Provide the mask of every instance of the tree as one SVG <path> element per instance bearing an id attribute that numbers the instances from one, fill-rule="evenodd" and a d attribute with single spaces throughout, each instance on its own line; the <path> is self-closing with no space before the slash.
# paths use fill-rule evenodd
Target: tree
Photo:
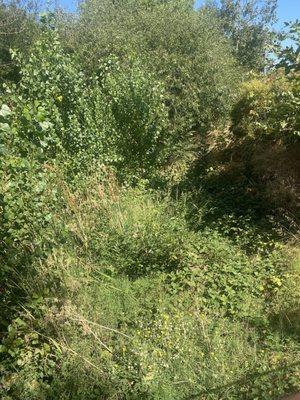
<path id="1" fill-rule="evenodd" d="M 14 0 L 10 2 L 6 2 L 0 0 L 0 66 L 1 70 L 0 75 L 0 81 L 11 80 L 15 81 L 18 77 L 18 70 L 11 57 L 10 50 L 12 48 L 21 48 L 24 50 L 30 46 L 38 30 L 38 27 L 35 20 L 37 9 L 37 5 L 32 3 L 26 2 L 22 3 L 18 0 Z"/>
<path id="2" fill-rule="evenodd" d="M 277 68 L 284 68 L 287 73 L 294 71 L 300 71 L 300 20 L 293 21 L 295 22 L 286 23 L 286 26 L 289 30 L 287 34 L 283 33 L 281 38 L 284 42 L 284 40 L 289 40 L 289 45 L 281 49 L 279 53 L 279 61 L 277 64 Z"/>
<path id="3" fill-rule="evenodd" d="M 225 116 L 230 107 L 232 96 L 239 72 L 234 59 L 229 41 L 224 35 L 215 13 L 208 9 L 195 10 L 191 5 L 190 0 L 140 1 L 86 0 L 81 6 L 78 20 L 70 25 L 68 48 L 73 46 L 74 52 L 85 67 L 87 75 L 97 72 L 100 60 L 113 54 L 125 65 L 131 56 L 138 57 L 140 61 L 166 88 L 166 104 L 169 110 L 170 132 L 175 142 L 203 132 L 215 125 Z M 65 26 L 62 34 L 66 37 Z"/>
<path id="4" fill-rule="evenodd" d="M 234 53 L 241 65 L 251 70 L 261 71 L 265 67 L 267 59 L 267 54 L 271 51 L 274 41 L 274 31 L 272 31 L 272 26 L 276 20 L 277 0 L 221 0 L 220 5 L 214 4 L 220 17 L 225 34 L 229 37 L 233 44 L 234 49 Z"/>

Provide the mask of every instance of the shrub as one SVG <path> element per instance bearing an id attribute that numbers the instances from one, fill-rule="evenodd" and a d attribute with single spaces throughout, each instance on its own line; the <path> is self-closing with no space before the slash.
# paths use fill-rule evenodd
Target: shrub
<path id="1" fill-rule="evenodd" d="M 168 113 L 165 104 L 165 94 L 162 84 L 156 80 L 153 74 L 147 71 L 140 61 L 133 58 L 125 65 L 117 57 L 111 57 L 99 66 L 99 78 L 102 95 L 106 104 L 104 112 L 106 124 L 108 131 L 106 136 L 110 143 L 111 148 L 116 149 L 116 159 L 113 163 L 121 175 L 128 179 L 131 174 L 147 177 L 151 176 L 151 171 L 156 170 L 163 160 L 163 151 L 168 143 L 167 131 L 168 125 Z"/>
<path id="2" fill-rule="evenodd" d="M 242 87 L 241 96 L 232 113 L 232 129 L 234 133 L 239 136 L 246 136 L 258 140 L 262 140 L 275 141 L 280 139 L 287 143 L 295 142 L 299 140 L 300 127 L 297 115 L 299 114 L 299 97 L 300 93 L 299 89 L 300 77 L 299 73 L 295 72 L 285 75 L 282 71 L 262 79 L 255 79 L 245 83 Z"/>
<path id="3" fill-rule="evenodd" d="M 21 79 L 17 86 L 7 89 L 7 100 L 12 111 L 10 128 L 18 140 L 14 142 L 14 149 L 26 157 L 31 151 L 36 151 L 39 161 L 56 160 L 65 163 L 71 174 L 76 175 L 80 170 L 88 168 L 92 162 L 103 159 L 103 137 L 102 130 L 96 127 L 96 122 L 101 116 L 101 108 L 95 106 L 96 97 L 90 97 L 90 91 L 78 66 L 71 57 L 64 53 L 55 33 L 47 30 L 41 39 L 35 43 L 29 56 L 15 55 L 19 61 Z"/>
<path id="4" fill-rule="evenodd" d="M 14 148 L 26 156 L 35 149 L 38 159 L 45 161 L 54 159 L 62 164 L 69 172 L 70 178 L 93 169 L 103 163 L 114 165 L 124 176 L 130 170 L 132 174 L 150 176 L 152 171 L 163 159 L 162 153 L 167 143 L 167 110 L 164 104 L 164 92 L 162 86 L 150 72 L 145 71 L 139 61 L 132 61 L 126 66 L 121 66 L 119 59 L 112 57 L 99 66 L 98 76 L 93 76 L 87 81 L 75 60 L 64 52 L 55 32 L 46 31 L 41 39 L 35 43 L 29 56 L 15 55 L 20 66 L 21 79 L 18 85 L 6 90 L 6 95 L 10 117 L 10 125 L 2 125 L 2 129 L 13 131 L 15 137 Z"/>
<path id="5" fill-rule="evenodd" d="M 36 400 L 45 398 L 45 393 L 49 387 L 49 382 L 57 370 L 58 364 L 62 354 L 61 350 L 49 336 L 49 329 L 45 323 L 47 312 L 44 296 L 35 295 L 31 301 L 23 304 L 23 310 L 15 315 L 7 329 L 7 333 L 0 347 L 0 357 L 1 363 L 0 370 L 1 374 L 0 383 L 0 390 L 1 398 L 6 400 L 15 399 L 25 399 Z"/>

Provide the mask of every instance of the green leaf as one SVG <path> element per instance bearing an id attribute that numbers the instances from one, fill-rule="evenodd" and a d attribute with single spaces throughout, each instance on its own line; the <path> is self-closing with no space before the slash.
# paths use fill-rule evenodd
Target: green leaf
<path id="1" fill-rule="evenodd" d="M 4 345 L 0 345 L 0 353 L 3 353 L 7 351 L 7 349 Z"/>
<path id="2" fill-rule="evenodd" d="M 4 117 L 4 118 L 11 114 L 11 110 L 10 109 L 7 105 L 3 104 L 0 110 L 0 116 Z"/>
<path id="3" fill-rule="evenodd" d="M 10 131 L 10 127 L 8 123 L 0 123 L 0 131 L 8 132 Z"/>
<path id="4" fill-rule="evenodd" d="M 51 128 L 52 128 L 53 124 L 52 123 L 48 121 L 43 121 L 45 122 L 39 122 L 39 124 L 43 131 L 45 131 Z"/>

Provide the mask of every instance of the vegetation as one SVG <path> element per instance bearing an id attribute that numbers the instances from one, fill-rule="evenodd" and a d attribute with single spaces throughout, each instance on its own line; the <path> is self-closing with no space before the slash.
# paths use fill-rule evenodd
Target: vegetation
<path id="1" fill-rule="evenodd" d="M 197 10 L 188 0 L 146 1 L 86 0 L 73 16 L 58 10 L 37 16 L 32 5 L 2 3 L 0 9 L 0 34 L 9 38 L 0 57 L 9 63 L 1 73 L 0 112 L 0 329 L 0 397 L 4 400 L 188 399 L 217 400 L 226 399 L 273 400 L 300 390 L 300 352 L 299 151 L 299 52 L 296 44 L 280 49 L 272 27 L 276 9 L 274 1 L 222 1 L 220 5 L 210 3 Z M 289 25 L 292 40 L 298 41 L 299 25 L 297 21 Z M 16 27 L 26 25 L 25 33 L 10 28 L 4 15 L 10 15 Z M 278 49 L 276 58 L 266 54 L 271 48 Z"/>

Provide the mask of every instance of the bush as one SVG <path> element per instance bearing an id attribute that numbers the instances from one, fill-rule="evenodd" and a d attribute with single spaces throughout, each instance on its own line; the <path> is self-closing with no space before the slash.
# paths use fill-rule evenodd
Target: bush
<path id="1" fill-rule="evenodd" d="M 153 74 L 147 71 L 140 61 L 133 58 L 125 65 L 117 57 L 111 57 L 100 65 L 98 74 L 101 88 L 101 94 L 104 98 L 105 105 L 104 116 L 108 131 L 106 136 L 110 143 L 111 148 L 116 149 L 116 158 L 113 162 L 120 174 L 128 179 L 131 175 L 151 177 L 151 172 L 156 170 L 163 161 L 164 152 L 171 150 L 167 148 L 168 140 L 168 113 L 165 104 L 165 94 L 162 84 L 156 80 Z"/>
<path id="2" fill-rule="evenodd" d="M 101 110 L 92 103 L 98 99 L 90 95 L 90 91 L 79 68 L 72 58 L 64 53 L 55 33 L 46 31 L 41 39 L 35 43 L 29 56 L 15 55 L 19 61 L 21 79 L 18 85 L 7 89 L 6 93 L 7 101 L 11 110 L 10 129 L 16 138 L 13 144 L 14 150 L 20 152 L 25 157 L 33 151 L 40 162 L 57 160 L 64 163 L 74 177 L 80 170 L 89 168 L 91 163 L 101 159 L 104 153 L 103 146 L 103 135 L 101 129 L 95 129 L 97 119 L 101 118 Z"/>
<path id="3" fill-rule="evenodd" d="M 69 171 L 70 178 L 86 171 L 91 171 L 102 163 L 113 165 L 125 176 L 127 174 L 151 176 L 151 172 L 163 159 L 162 153 L 167 143 L 167 110 L 164 104 L 164 92 L 161 84 L 155 80 L 153 74 L 145 72 L 137 59 L 122 67 L 118 59 L 113 57 L 102 63 L 97 74 L 86 81 L 77 63 L 68 55 L 63 50 L 55 32 L 46 31 L 41 39 L 36 42 L 29 57 L 16 55 L 20 66 L 21 79 L 18 85 L 6 90 L 6 100 L 9 105 L 3 104 L 10 115 L 10 123 L 1 125 L 6 134 L 13 132 L 15 138 L 13 151 L 19 151 L 25 157 L 34 150 L 40 161 L 55 160 L 60 163 Z"/>
<path id="4" fill-rule="evenodd" d="M 299 140 L 300 130 L 299 122 L 297 116 L 299 114 L 300 78 L 299 73 L 295 72 L 285 75 L 282 71 L 278 73 L 270 75 L 263 79 L 255 79 L 245 83 L 242 87 L 241 96 L 232 113 L 232 132 L 238 136 L 246 136 L 261 141 L 265 140 L 272 141 L 282 140 L 286 143 L 295 142 Z"/>
<path id="5" fill-rule="evenodd" d="M 234 152 L 234 145 L 240 146 L 240 157 L 249 170 L 252 170 L 252 179 L 256 184 L 257 190 L 262 196 L 265 202 L 282 210 L 293 214 L 296 221 L 298 213 L 298 196 L 299 164 L 298 160 L 300 128 L 298 114 L 299 114 L 300 76 L 298 72 L 291 72 L 285 76 L 282 70 L 263 79 L 256 79 L 244 84 L 241 96 L 233 111 L 232 118 L 232 131 L 236 138 L 232 147 Z"/>

